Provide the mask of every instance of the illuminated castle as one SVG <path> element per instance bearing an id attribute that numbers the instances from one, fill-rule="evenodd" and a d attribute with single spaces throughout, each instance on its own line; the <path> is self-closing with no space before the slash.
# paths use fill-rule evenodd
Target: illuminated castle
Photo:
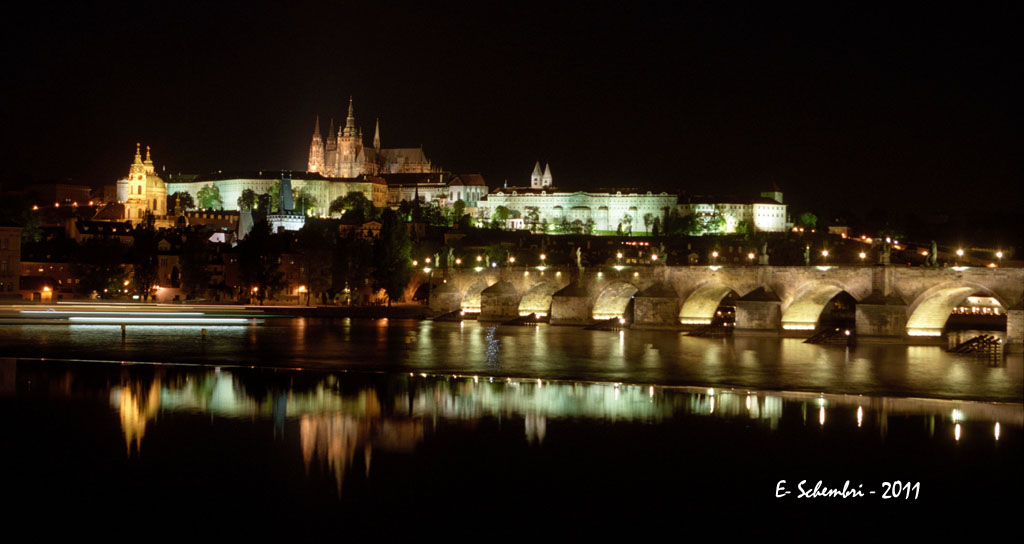
<path id="1" fill-rule="evenodd" d="M 363 175 L 377 175 L 393 173 L 428 173 L 436 171 L 424 154 L 422 148 L 381 148 L 380 127 L 378 119 L 371 147 L 364 147 L 361 127 L 357 128 L 353 110 L 352 98 L 350 99 L 345 127 L 339 127 L 336 133 L 332 122 L 325 141 L 321 136 L 318 116 L 311 142 L 307 168 L 308 172 L 317 173 L 329 178 L 351 178 Z"/>

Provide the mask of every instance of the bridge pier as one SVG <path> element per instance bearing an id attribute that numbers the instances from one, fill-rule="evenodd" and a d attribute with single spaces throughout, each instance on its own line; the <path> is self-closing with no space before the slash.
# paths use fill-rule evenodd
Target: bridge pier
<path id="1" fill-rule="evenodd" d="M 857 304 L 855 318 L 857 336 L 903 337 L 906 333 L 907 313 L 907 305 L 898 297 L 891 294 L 885 295 L 876 291 Z"/>
<path id="2" fill-rule="evenodd" d="M 479 321 L 506 321 L 518 317 L 518 309 L 521 298 L 514 285 L 506 280 L 502 280 L 483 290 L 481 294 L 481 311 L 479 315 Z"/>
<path id="3" fill-rule="evenodd" d="M 769 332 L 777 334 L 780 330 L 781 320 L 781 301 L 777 295 L 769 289 L 764 287 L 759 288 L 736 300 L 735 313 L 735 328 L 738 333 L 749 332 L 753 333 L 762 332 Z"/>
<path id="4" fill-rule="evenodd" d="M 555 293 L 552 297 L 550 323 L 554 325 L 589 325 L 593 323 L 593 299 L 588 291 L 577 283 L 573 283 Z"/>
<path id="5" fill-rule="evenodd" d="M 428 303 L 429 312 L 432 317 L 456 311 L 461 309 L 462 295 L 458 288 L 451 282 L 446 282 L 437 287 L 432 289 Z"/>
<path id="6" fill-rule="evenodd" d="M 1007 310 L 1007 335 L 1005 351 L 1015 353 L 1024 351 L 1024 308 L 1018 307 L 1019 308 Z"/>
<path id="7" fill-rule="evenodd" d="M 632 327 L 639 329 L 652 329 L 675 330 L 680 328 L 679 318 L 680 300 L 675 290 L 660 282 L 635 295 L 634 302 L 634 316 Z"/>

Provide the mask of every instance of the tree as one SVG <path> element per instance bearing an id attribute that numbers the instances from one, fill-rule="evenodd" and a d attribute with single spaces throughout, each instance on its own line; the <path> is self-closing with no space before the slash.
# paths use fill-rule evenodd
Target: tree
<path id="1" fill-rule="evenodd" d="M 208 243 L 209 230 L 198 228 L 186 234 L 185 242 L 182 248 L 181 262 L 181 285 L 186 295 L 186 299 L 204 296 L 208 289 L 212 275 L 208 267 L 211 253 Z"/>
<path id="2" fill-rule="evenodd" d="M 99 296 L 116 296 L 125 287 L 124 282 L 127 276 L 123 263 L 127 249 L 124 244 L 114 239 L 98 238 L 93 238 L 86 241 L 77 248 L 71 269 L 72 274 L 80 279 L 77 288 L 79 292 L 87 295 L 95 291 Z"/>
<path id="3" fill-rule="evenodd" d="M 798 217 L 796 225 L 811 229 L 817 228 L 816 227 L 818 219 L 816 215 L 810 212 L 802 212 Z"/>
<path id="4" fill-rule="evenodd" d="M 242 281 L 246 285 L 248 293 L 252 293 L 255 287 L 255 295 L 261 305 L 264 300 L 273 296 L 274 291 L 280 288 L 283 274 L 279 270 L 280 249 L 276 235 L 272 234 L 269 224 L 265 221 L 260 221 L 254 225 L 249 234 L 238 244 L 239 258 L 239 265 Z"/>
<path id="5" fill-rule="evenodd" d="M 453 205 L 451 209 L 451 217 L 450 224 L 453 226 L 457 226 L 465 213 L 465 208 L 466 206 L 464 200 L 458 199 Z"/>
<path id="6" fill-rule="evenodd" d="M 399 299 L 409 282 L 411 275 L 411 251 L 412 247 L 407 226 L 398 215 L 390 210 L 385 210 L 382 219 L 382 225 L 381 236 L 378 240 L 374 252 L 374 269 L 373 276 L 377 285 L 384 289 L 388 297 L 389 308 L 393 300 Z"/>
<path id="7" fill-rule="evenodd" d="M 588 235 L 592 235 L 595 227 L 595 223 L 592 218 L 588 218 L 584 223 L 583 228 L 583 232 Z"/>
<path id="8" fill-rule="evenodd" d="M 358 223 L 373 218 L 375 210 L 371 201 L 365 197 L 364 193 L 357 191 L 351 191 L 345 195 L 337 198 L 329 205 L 329 214 L 343 214 L 347 218 L 354 218 Z"/>
<path id="9" fill-rule="evenodd" d="M 133 268 L 131 285 L 132 289 L 139 297 L 142 302 L 147 301 L 152 294 L 154 287 L 157 283 L 159 277 L 157 239 L 156 232 L 150 227 L 141 227 L 134 230 L 134 241 L 130 251 L 130 258 Z"/>
<path id="10" fill-rule="evenodd" d="M 652 232 L 652 236 L 657 237 L 661 234 L 661 224 L 662 226 L 661 220 L 658 216 L 654 218 L 651 234 Z"/>
<path id="11" fill-rule="evenodd" d="M 643 215 L 643 220 L 645 227 L 645 232 L 650 233 L 650 228 L 652 223 L 654 219 L 654 215 L 648 212 Z"/>
<path id="12" fill-rule="evenodd" d="M 741 235 L 746 239 L 753 233 L 753 228 L 749 220 L 742 220 L 737 224 L 735 233 Z"/>
<path id="13" fill-rule="evenodd" d="M 296 211 L 308 216 L 310 212 L 316 208 L 318 204 L 316 197 L 309 192 L 305 187 L 300 189 L 293 189 L 293 204 L 296 208 Z"/>
<path id="14" fill-rule="evenodd" d="M 540 224 L 540 215 L 538 207 L 532 206 L 526 207 L 525 224 L 528 230 L 535 232 Z"/>
<path id="15" fill-rule="evenodd" d="M 308 293 L 307 306 L 313 298 L 319 299 L 321 294 L 325 293 L 332 285 L 332 257 L 337 236 L 328 222 L 317 219 L 309 219 L 298 233 L 298 246 L 302 263 L 303 282 Z"/>
<path id="16" fill-rule="evenodd" d="M 183 209 L 187 210 L 196 208 L 195 200 L 189 192 L 176 192 L 175 193 L 167 195 L 167 204 L 166 209 L 172 213 L 179 201 Z"/>
<path id="17" fill-rule="evenodd" d="M 205 209 L 219 209 L 223 208 L 223 201 L 218 188 L 214 184 L 209 184 L 199 189 L 198 194 L 197 193 L 199 207 Z"/>
<path id="18" fill-rule="evenodd" d="M 240 211 L 251 211 L 257 202 L 257 194 L 252 189 L 248 189 L 243 190 L 240 196 L 237 200 L 237 204 Z"/>
<path id="19" fill-rule="evenodd" d="M 624 227 L 624 232 L 628 235 L 632 235 L 632 227 L 633 217 L 629 214 L 625 214 L 622 220 L 622 224 Z"/>
<path id="20" fill-rule="evenodd" d="M 511 215 L 510 210 L 504 206 L 498 206 L 493 213 L 491 219 L 491 228 L 504 228 Z"/>

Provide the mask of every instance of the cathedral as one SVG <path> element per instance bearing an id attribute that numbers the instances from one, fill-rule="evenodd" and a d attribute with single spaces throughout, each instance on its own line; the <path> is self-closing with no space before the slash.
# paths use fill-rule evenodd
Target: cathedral
<path id="1" fill-rule="evenodd" d="M 395 173 L 429 173 L 437 171 L 425 156 L 421 148 L 381 148 L 379 119 L 376 125 L 372 147 L 364 147 L 362 129 L 356 127 L 351 96 L 345 127 L 339 127 L 336 133 L 332 122 L 325 141 L 321 136 L 318 116 L 316 121 L 310 149 L 307 170 L 312 173 L 318 173 L 328 178 L 352 178 L 364 175 L 378 176 Z"/>
<path id="2" fill-rule="evenodd" d="M 159 224 L 167 221 L 166 183 L 156 174 L 148 145 L 144 161 L 141 157 L 141 146 L 137 143 L 133 162 L 130 166 L 128 176 L 116 181 L 116 201 L 108 204 L 98 212 L 94 220 L 128 221 L 135 225 L 143 221 L 147 215 L 152 216 Z"/>

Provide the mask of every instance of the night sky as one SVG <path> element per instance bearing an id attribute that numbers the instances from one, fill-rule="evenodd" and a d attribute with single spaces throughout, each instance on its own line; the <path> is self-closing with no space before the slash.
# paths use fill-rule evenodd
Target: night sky
<path id="1" fill-rule="evenodd" d="M 263 9 L 252 3 L 189 6 L 177 1 L 161 5 L 35 7 L 8 20 L 3 34 L 2 181 L 72 179 L 100 186 L 126 174 L 137 140 L 152 147 L 157 167 L 172 172 L 305 168 L 315 114 L 326 132 L 329 117 L 343 121 L 349 95 L 354 95 L 357 119 L 370 145 L 375 117 L 380 117 L 384 147 L 423 146 L 427 156 L 450 172 L 482 172 L 491 186 L 525 184 L 535 161 L 550 161 L 557 186 L 577 189 L 620 186 L 750 196 L 776 182 L 795 206 L 916 208 L 922 210 L 1015 209 L 1022 203 L 1020 108 L 1022 68 L 1018 13 L 959 5 L 964 11 L 935 11 L 937 3 L 902 10 L 830 3 L 786 11 L 773 4 L 755 8 L 622 3 L 614 10 L 583 4 L 558 7 L 482 2 L 472 7 L 378 7 L 378 2 L 314 4 L 290 3 L 285 10 Z"/>

